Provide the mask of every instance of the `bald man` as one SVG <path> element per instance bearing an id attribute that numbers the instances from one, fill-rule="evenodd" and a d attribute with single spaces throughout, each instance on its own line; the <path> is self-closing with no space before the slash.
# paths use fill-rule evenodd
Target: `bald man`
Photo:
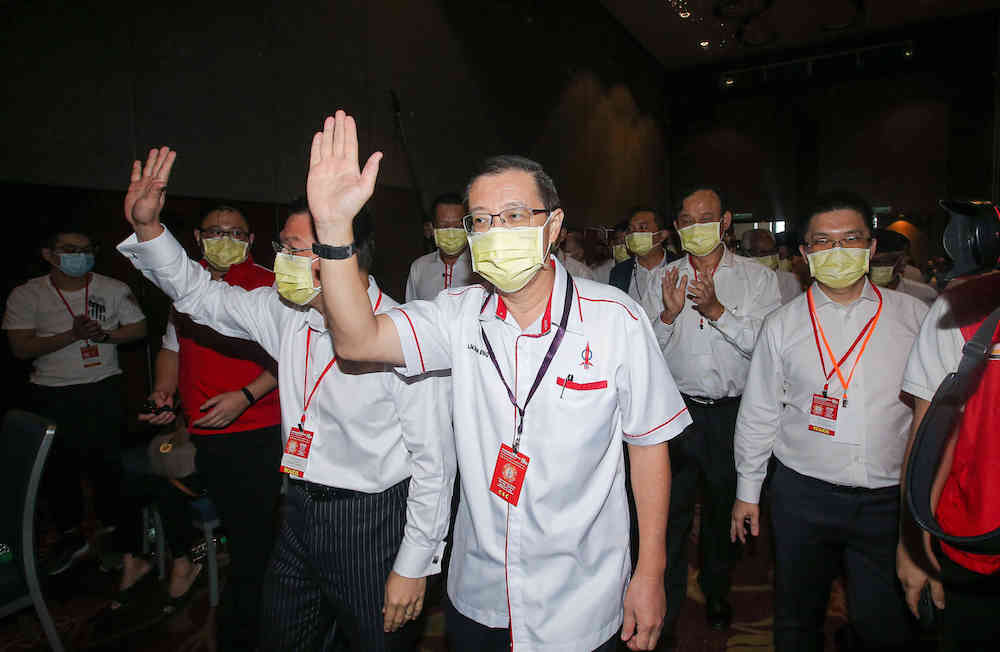
<path id="1" fill-rule="evenodd" d="M 797 276 L 793 273 L 779 268 L 779 258 L 776 240 L 771 232 L 765 229 L 756 228 L 744 232 L 742 239 L 742 248 L 744 253 L 753 260 L 775 271 L 778 279 L 778 286 L 782 305 L 787 303 L 803 292 L 802 287 Z"/>

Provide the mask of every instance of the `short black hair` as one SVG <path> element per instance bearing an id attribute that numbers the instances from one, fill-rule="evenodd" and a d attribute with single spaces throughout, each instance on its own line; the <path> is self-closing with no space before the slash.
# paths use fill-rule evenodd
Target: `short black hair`
<path id="1" fill-rule="evenodd" d="M 47 231 L 42 241 L 42 248 L 51 249 L 55 248 L 57 241 L 61 235 L 70 234 L 76 234 L 85 236 L 90 242 L 93 247 L 96 244 L 88 226 L 81 220 L 74 220 L 72 221 L 63 223 Z"/>
<path id="2" fill-rule="evenodd" d="M 884 253 L 902 253 L 906 250 L 910 243 L 909 238 L 895 231 L 887 229 L 875 229 L 872 236 L 877 240 L 877 252 Z"/>
<path id="3" fill-rule="evenodd" d="M 366 206 L 363 206 L 360 212 L 355 216 L 352 226 L 354 241 L 358 249 L 358 264 L 360 268 L 370 272 L 374 267 L 374 221 Z M 299 197 L 290 202 L 288 216 L 303 213 L 309 215 L 313 239 L 319 242 L 314 220 L 308 205 L 308 200 L 304 197 Z"/>
<path id="4" fill-rule="evenodd" d="M 694 184 L 682 187 L 673 206 L 675 219 L 682 209 L 684 200 L 696 193 L 700 191 L 709 191 L 715 194 L 718 198 L 720 202 L 720 216 L 726 212 L 727 208 L 725 197 L 720 187 L 709 184 Z"/>
<path id="5" fill-rule="evenodd" d="M 430 220 L 434 221 L 436 214 L 436 210 L 439 205 L 455 205 L 464 206 L 465 204 L 462 198 L 458 193 L 452 192 L 448 192 L 435 197 L 430 207 Z"/>
<path id="6" fill-rule="evenodd" d="M 623 233 L 627 232 L 629 224 L 628 219 L 621 221 L 614 225 L 613 231 Z"/>
<path id="7" fill-rule="evenodd" d="M 873 232 L 873 212 L 870 204 L 858 194 L 847 190 L 835 190 L 819 196 L 811 203 L 809 209 L 806 213 L 805 227 L 804 231 L 808 233 L 811 227 L 811 221 L 817 215 L 838 210 L 852 210 L 861 216 L 868 231 Z"/>
<path id="8" fill-rule="evenodd" d="M 561 207 L 559 196 L 553 181 L 540 164 L 528 158 L 516 155 L 500 155 L 487 158 L 478 167 L 465 188 L 463 199 L 463 204 L 468 211 L 469 205 L 469 193 L 472 186 L 480 177 L 491 176 L 514 170 L 527 172 L 533 176 L 545 209 L 551 212 Z"/>
<path id="9" fill-rule="evenodd" d="M 216 212 L 232 212 L 238 214 L 243 220 L 246 223 L 248 230 L 252 232 L 252 228 L 248 219 L 245 214 L 241 210 L 230 205 L 220 204 L 203 213 L 198 223 L 200 230 L 200 226 L 209 215 Z"/>
<path id="10" fill-rule="evenodd" d="M 625 223 L 628 224 L 635 215 L 640 212 L 649 212 L 653 214 L 656 225 L 662 229 L 664 228 L 664 222 L 663 217 L 657 209 L 651 207 L 640 205 L 636 205 L 629 209 Z"/>

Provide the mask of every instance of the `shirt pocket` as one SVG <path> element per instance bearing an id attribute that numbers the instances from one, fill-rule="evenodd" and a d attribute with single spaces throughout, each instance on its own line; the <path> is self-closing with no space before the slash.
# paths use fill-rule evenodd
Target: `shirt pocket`
<path id="1" fill-rule="evenodd" d="M 580 383 L 561 377 L 557 377 L 556 381 L 557 385 L 565 390 L 588 391 L 602 390 L 607 388 L 608 384 L 607 380 L 602 380 Z"/>

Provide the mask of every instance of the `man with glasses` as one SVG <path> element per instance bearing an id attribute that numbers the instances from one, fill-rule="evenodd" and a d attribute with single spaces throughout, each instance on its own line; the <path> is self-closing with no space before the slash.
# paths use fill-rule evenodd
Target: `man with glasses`
<path id="1" fill-rule="evenodd" d="M 307 188 L 318 231 L 326 312 L 339 347 L 352 359 L 389 362 L 409 375 L 450 368 L 453 379 L 453 411 L 461 493 L 449 575 L 447 633 L 452 650 L 505 651 L 614 650 L 620 638 L 633 650 L 655 647 L 665 604 L 662 581 L 670 471 L 666 443 L 690 422 L 640 307 L 625 295 L 604 284 L 571 277 L 551 253 L 564 218 L 555 185 L 539 164 L 516 155 L 489 158 L 467 184 L 465 221 L 475 270 L 490 284 L 441 293 L 432 301 L 414 301 L 377 316 L 368 307 L 353 250 L 352 222 L 373 191 L 381 154 L 375 153 L 360 172 L 355 121 L 340 110 L 314 138 Z M 622 440 L 629 445 L 640 532 L 638 565 L 631 569 Z"/>
<path id="2" fill-rule="evenodd" d="M 802 250 L 815 281 L 806 292 L 767 317 L 753 355 L 736 429 L 735 456 L 739 479 L 731 520 L 731 540 L 759 534 L 759 500 L 771 454 L 777 462 L 769 485 L 776 561 L 775 648 L 779 650 L 823 650 L 823 626 L 832 581 L 842 569 L 846 572 L 850 629 L 863 649 L 901 649 L 908 640 L 910 622 L 895 571 L 901 462 L 912 419 L 910 407 L 899 395 L 907 358 L 928 309 L 921 301 L 902 293 L 879 291 L 865 276 L 877 244 L 871 236 L 871 209 L 864 200 L 850 193 L 837 193 L 821 198 L 810 211 Z"/>
<path id="3" fill-rule="evenodd" d="M 675 624 L 685 601 L 688 570 L 686 551 L 700 479 L 702 485 L 699 539 L 700 557 L 699 583 L 706 597 L 706 619 L 712 629 L 725 630 L 731 622 L 732 610 L 727 600 L 736 550 L 729 540 L 729 520 L 736 489 L 736 474 L 733 459 L 733 436 L 740 397 L 745 389 L 750 358 L 764 317 L 781 304 L 775 272 L 731 252 L 721 241 L 731 224 L 732 214 L 725 209 L 720 191 L 710 186 L 696 186 L 681 195 L 674 224 L 686 255 L 659 271 L 649 286 L 661 289 L 657 301 L 647 298 L 644 302 L 665 357 L 689 408 L 695 426 L 670 444 L 675 473 L 668 531 L 668 625 Z"/>
<path id="4" fill-rule="evenodd" d="M 15 288 L 8 297 L 3 326 L 15 358 L 33 361 L 30 378 L 33 409 L 56 422 L 58 430 L 47 464 L 42 486 L 60 537 L 48 559 L 48 574 L 60 574 L 90 550 L 90 544 L 79 528 L 84 515 L 81 470 L 89 475 L 95 491 L 94 501 L 98 519 L 107 527 L 117 522 L 115 509 L 120 473 L 120 438 L 124 424 L 122 370 L 118 364 L 117 346 L 146 336 L 146 319 L 128 285 L 93 271 L 97 248 L 85 230 L 68 224 L 49 236 L 40 253 L 50 267 L 49 273 Z"/>
<path id="5" fill-rule="evenodd" d="M 293 205 L 276 246 L 275 286 L 249 290 L 212 281 L 210 273 L 184 255 L 183 248 L 159 222 L 166 184 L 176 155 L 166 147 L 151 151 L 145 166 L 135 161 L 124 212 L 135 233 L 118 249 L 175 301 L 174 309 L 226 336 L 256 341 L 277 363 L 284 449 L 277 467 L 289 477 L 283 521 L 263 582 L 260 610 L 247 616 L 260 618 L 260 650 L 304 651 L 330 648 L 335 631 L 345 633 L 354 651 L 412 650 L 421 630 L 416 620 L 422 611 L 427 576 L 439 572 L 449 517 L 455 466 L 447 384 L 440 378 L 403 379 L 386 365 L 360 364 L 334 344 L 322 296 L 337 285 L 320 283 L 315 231 L 308 207 L 301 200 Z M 362 268 L 355 268 L 355 279 L 365 298 L 364 311 L 384 312 L 397 304 L 382 292 L 368 271 L 373 264 L 373 229 L 370 219 L 361 219 L 354 234 Z"/>
<path id="6" fill-rule="evenodd" d="M 663 219 L 657 211 L 648 208 L 636 207 L 630 210 L 623 243 L 631 257 L 625 259 L 614 267 L 610 274 L 610 284 L 620 289 L 646 308 L 648 301 L 658 305 L 660 299 L 660 273 L 674 258 L 665 249 L 668 233 L 663 227 Z"/>
<path id="7" fill-rule="evenodd" d="M 408 301 L 415 299 L 431 300 L 444 289 L 462 287 L 475 282 L 473 275 L 467 243 L 467 235 L 462 223 L 464 212 L 461 196 L 451 193 L 438 196 L 432 204 L 433 224 L 433 238 L 437 249 L 418 258 L 412 263 L 407 280 L 405 298 Z"/>
<path id="8" fill-rule="evenodd" d="M 258 344 L 220 334 L 172 309 L 156 364 L 154 386 L 149 400 L 164 410 L 141 414 L 139 419 L 156 424 L 173 422 L 176 392 L 197 451 L 197 468 L 229 534 L 231 562 L 229 576 L 220 605 L 219 636 L 221 650 L 255 648 L 261 585 L 273 542 L 273 515 L 280 487 L 279 463 L 281 452 L 280 423 L 275 362 Z M 274 273 L 254 262 L 249 250 L 255 238 L 244 215 L 236 208 L 221 205 L 208 212 L 193 233 L 202 255 L 199 264 L 208 271 L 212 280 L 249 290 L 273 285 Z M 175 603 L 185 596 L 201 567 L 182 560 L 174 561 L 185 566 L 172 572 L 168 595 Z M 137 558 L 137 568 L 125 567 L 124 589 L 152 569 L 149 563 Z"/>

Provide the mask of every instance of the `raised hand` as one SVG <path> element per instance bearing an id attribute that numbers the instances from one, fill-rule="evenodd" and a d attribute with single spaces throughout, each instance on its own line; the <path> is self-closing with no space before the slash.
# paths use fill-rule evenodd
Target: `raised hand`
<path id="1" fill-rule="evenodd" d="M 138 160 L 133 162 L 129 187 L 124 202 L 125 217 L 136 232 L 158 224 L 160 212 L 165 204 L 165 191 L 176 153 L 165 146 L 158 149 L 151 149 L 144 167 Z"/>
<path id="2" fill-rule="evenodd" d="M 724 311 L 724 307 L 718 299 L 714 285 L 714 281 L 712 277 L 706 277 L 700 280 L 696 280 L 691 283 L 690 294 L 692 300 L 695 308 L 702 316 L 713 321 L 718 320 L 722 315 Z"/>
<path id="3" fill-rule="evenodd" d="M 681 279 L 678 286 L 679 269 L 675 268 L 667 271 L 664 275 L 662 283 L 662 297 L 664 309 L 660 317 L 663 322 L 668 325 L 672 323 L 684 308 L 687 291 L 688 278 L 685 274 Z"/>
<path id="4" fill-rule="evenodd" d="M 350 237 L 349 227 L 352 221 L 373 193 L 382 154 L 376 151 L 368 159 L 362 171 L 359 167 L 357 133 L 354 119 L 338 109 L 334 117 L 326 117 L 323 130 L 315 134 L 312 143 L 307 184 L 308 201 L 317 229 L 317 233 L 326 244 L 344 244 L 327 241 L 331 235 L 338 239 L 345 234 Z"/>

